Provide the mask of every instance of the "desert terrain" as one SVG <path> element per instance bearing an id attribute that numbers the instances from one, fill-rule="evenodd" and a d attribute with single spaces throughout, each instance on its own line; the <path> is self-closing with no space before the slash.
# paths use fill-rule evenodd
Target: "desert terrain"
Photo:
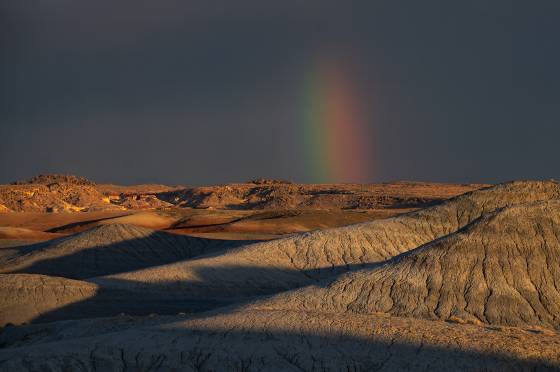
<path id="1" fill-rule="evenodd" d="M 377 184 L 299 184 L 278 180 L 255 180 L 244 183 L 210 186 L 98 184 L 81 176 L 42 175 L 0 187 L 0 371 L 379 371 L 442 370 L 494 371 L 560 370 L 560 183 L 553 181 L 514 181 L 496 185 L 401 182 Z"/>

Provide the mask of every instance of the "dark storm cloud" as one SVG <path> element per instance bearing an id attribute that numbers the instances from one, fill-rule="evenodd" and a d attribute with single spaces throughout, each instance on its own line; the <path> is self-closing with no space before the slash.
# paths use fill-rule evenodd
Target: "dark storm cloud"
<path id="1" fill-rule="evenodd" d="M 122 182 L 215 183 L 270 176 L 309 182 L 304 165 L 300 115 L 302 81 L 311 61 L 326 55 L 349 61 L 368 111 L 364 115 L 374 135 L 369 146 L 376 165 L 372 181 L 399 179 L 426 179 L 442 181 L 497 181 L 514 178 L 559 177 L 556 163 L 559 153 L 555 138 L 560 134 L 558 51 L 553 42 L 559 31 L 559 6 L 554 2 L 472 1 L 304 1 L 117 1 L 79 2 L 67 0 L 31 2 L 8 0 L 0 4 L 0 137 L 0 183 L 42 172 L 58 171 L 82 174 L 100 181 Z"/>

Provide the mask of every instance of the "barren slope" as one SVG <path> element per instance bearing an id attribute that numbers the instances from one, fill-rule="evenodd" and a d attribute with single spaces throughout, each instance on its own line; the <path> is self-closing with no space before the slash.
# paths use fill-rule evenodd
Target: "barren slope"
<path id="1" fill-rule="evenodd" d="M 245 242 L 213 240 L 178 235 L 162 232 L 157 232 L 149 229 L 136 226 L 120 224 L 108 224 L 96 227 L 90 230 L 67 237 L 20 248 L 17 255 L 4 259 L 0 256 L 0 271 L 5 273 L 12 272 L 25 272 L 61 276 L 79 279 L 112 273 L 116 273 L 188 259 L 194 256 L 218 250 L 230 249 Z"/>
<path id="2" fill-rule="evenodd" d="M 281 294 L 252 306 L 259 309 L 301 310 L 326 312 L 383 313 L 399 316 L 516 326 L 534 325 L 560 328 L 560 200 L 520 205 L 504 209 L 484 216 L 461 231 L 394 258 L 380 267 L 349 273 L 323 286 L 313 286 Z"/>
<path id="3" fill-rule="evenodd" d="M 105 286 L 143 291 L 172 292 L 174 296 L 223 298 L 242 297 L 271 293 L 311 283 L 315 280 L 358 266 L 377 263 L 456 231 L 482 215 L 505 206 L 541 200 L 557 199 L 560 195 L 560 185 L 555 182 L 513 182 L 459 196 L 440 205 L 398 217 L 339 228 L 316 231 L 252 245 L 223 254 L 99 278 L 94 281 Z"/>

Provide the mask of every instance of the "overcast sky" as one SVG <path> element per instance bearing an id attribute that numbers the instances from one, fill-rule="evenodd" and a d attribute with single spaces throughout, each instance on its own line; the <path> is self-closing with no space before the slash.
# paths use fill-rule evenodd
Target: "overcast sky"
<path id="1" fill-rule="evenodd" d="M 1 0 L 0 13 L 0 182 L 4 183 L 41 173 L 56 172 L 80 174 L 99 182 L 129 183 L 208 184 L 242 181 L 260 177 L 288 179 L 299 182 L 315 182 L 305 164 L 306 144 L 302 139 L 302 93 L 306 76 L 321 59 L 334 57 L 351 76 L 361 108 L 361 119 L 368 128 L 368 181 L 423 180 L 450 182 L 494 182 L 523 178 L 560 178 L 560 47 L 560 2 L 555 0 L 525 1 L 432 1 L 343 1 L 317 0 L 251 1 L 119 0 L 104 1 L 48 0 L 41 1 Z"/>

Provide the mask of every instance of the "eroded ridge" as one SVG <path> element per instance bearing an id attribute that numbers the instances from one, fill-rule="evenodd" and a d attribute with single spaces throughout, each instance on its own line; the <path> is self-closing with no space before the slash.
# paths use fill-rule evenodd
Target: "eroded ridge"
<path id="1" fill-rule="evenodd" d="M 353 313 L 386 313 L 398 316 L 450 320 L 464 322 L 519 326 L 533 325 L 560 328 L 560 200 L 525 204 L 498 210 L 485 215 L 462 230 L 392 259 L 380 267 L 352 272 L 331 281 L 323 286 L 312 286 L 278 295 L 250 306 L 261 309 L 280 309 Z"/>

